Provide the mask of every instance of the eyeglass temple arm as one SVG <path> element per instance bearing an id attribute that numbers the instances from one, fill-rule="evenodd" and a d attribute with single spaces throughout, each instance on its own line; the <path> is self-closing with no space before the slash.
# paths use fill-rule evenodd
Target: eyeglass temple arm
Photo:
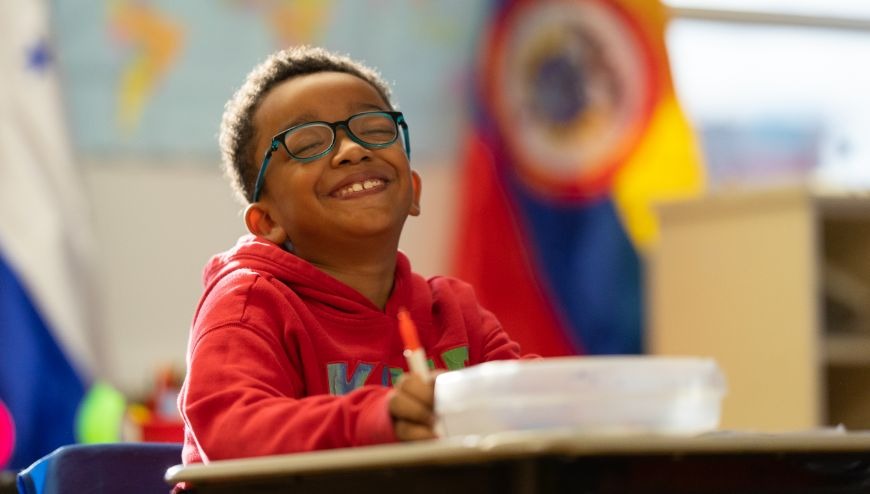
<path id="1" fill-rule="evenodd" d="M 272 153 L 277 149 L 279 145 L 277 141 L 273 141 L 270 147 L 265 154 L 264 158 L 259 170 L 255 185 L 253 196 L 253 202 L 258 202 L 264 182 L 265 175 Z"/>
<path id="2" fill-rule="evenodd" d="M 397 120 L 402 129 L 404 138 L 404 143 L 407 157 L 410 158 L 410 154 L 411 152 L 410 148 L 409 131 L 407 123 L 402 115 Z"/>

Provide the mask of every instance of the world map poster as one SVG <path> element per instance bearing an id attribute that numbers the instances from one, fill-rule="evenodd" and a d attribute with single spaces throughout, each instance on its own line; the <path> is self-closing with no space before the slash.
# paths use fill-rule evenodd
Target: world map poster
<path id="1" fill-rule="evenodd" d="M 467 114 L 469 65 L 474 60 L 479 32 L 488 8 L 486 2 L 457 0 L 190 0 L 108 0 L 93 2 L 53 1 L 53 29 L 73 140 L 78 152 L 89 156 L 144 155 L 211 157 L 218 155 L 217 134 L 223 107 L 251 69 L 273 51 L 296 44 L 313 44 L 343 53 L 378 69 L 393 88 L 394 99 L 409 121 L 415 160 L 440 161 L 453 156 Z"/>

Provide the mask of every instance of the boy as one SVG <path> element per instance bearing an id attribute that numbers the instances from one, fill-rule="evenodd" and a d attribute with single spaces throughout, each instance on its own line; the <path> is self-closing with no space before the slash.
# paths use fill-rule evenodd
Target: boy
<path id="1" fill-rule="evenodd" d="M 241 238 L 234 248 L 211 259 L 204 272 L 205 290 L 193 320 L 188 351 L 188 373 L 178 402 L 186 425 L 183 459 L 185 463 L 420 439 L 433 438 L 433 381 L 407 373 L 396 315 L 400 307 L 406 307 L 418 328 L 420 340 L 436 369 L 455 369 L 489 360 L 518 358 L 519 350 L 492 315 L 478 305 L 468 284 L 440 276 L 427 280 L 411 272 L 407 258 L 397 248 L 406 216 L 420 214 L 421 179 L 409 166 L 408 128 L 402 114 L 393 110 L 388 87 L 376 72 L 351 60 L 317 48 L 299 47 L 276 53 L 252 71 L 225 108 L 220 139 L 224 164 L 237 192 L 249 203 L 243 217 L 250 234 Z"/>

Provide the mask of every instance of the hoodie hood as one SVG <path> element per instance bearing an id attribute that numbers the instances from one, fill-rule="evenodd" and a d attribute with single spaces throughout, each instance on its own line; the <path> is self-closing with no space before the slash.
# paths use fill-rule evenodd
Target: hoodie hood
<path id="1" fill-rule="evenodd" d="M 204 269 L 203 280 L 206 291 L 210 291 L 218 282 L 229 274 L 244 271 L 257 273 L 272 282 L 279 282 L 287 286 L 302 298 L 314 301 L 343 313 L 355 313 L 375 311 L 382 312 L 371 301 L 354 289 L 272 242 L 253 235 L 243 235 L 234 247 L 211 258 Z M 393 289 L 384 311 L 388 314 L 394 314 L 409 294 L 410 264 L 407 258 L 402 252 L 398 252 L 396 269 Z"/>

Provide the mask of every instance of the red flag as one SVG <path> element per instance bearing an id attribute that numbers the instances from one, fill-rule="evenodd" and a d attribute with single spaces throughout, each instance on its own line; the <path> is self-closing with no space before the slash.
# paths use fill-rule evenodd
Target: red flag
<path id="1" fill-rule="evenodd" d="M 694 142 L 673 95 L 664 41 L 665 9 L 657 2 L 646 0 L 510 0 L 497 3 L 482 48 L 475 87 L 474 124 L 466 146 L 463 201 L 455 262 L 455 274 L 475 285 L 481 304 L 493 311 L 525 351 L 549 356 L 576 353 L 637 353 L 642 351 L 643 302 L 640 251 L 655 238 L 655 226 L 649 203 L 656 199 L 696 193 L 701 189 L 701 171 Z"/>

